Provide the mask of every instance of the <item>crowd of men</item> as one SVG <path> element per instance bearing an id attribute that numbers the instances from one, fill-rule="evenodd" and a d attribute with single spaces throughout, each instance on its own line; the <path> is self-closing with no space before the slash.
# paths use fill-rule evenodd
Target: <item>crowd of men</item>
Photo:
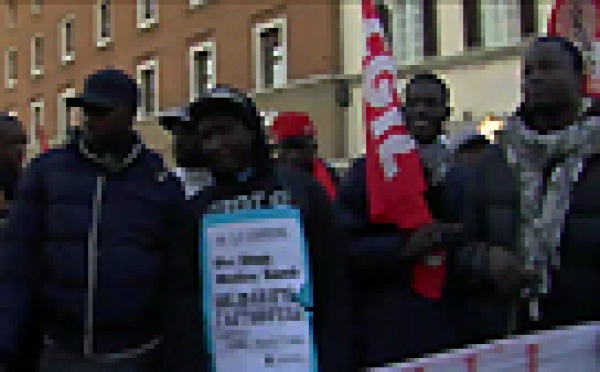
<path id="1" fill-rule="evenodd" d="M 405 231 L 394 225 L 370 221 L 365 157 L 358 158 L 342 176 L 317 155 L 316 129 L 308 115 L 298 112 L 280 113 L 269 134 L 253 102 L 245 93 L 223 86 L 205 91 L 193 102 L 160 118 L 164 129 L 172 133 L 176 169 L 169 169 L 158 155 L 146 147 L 132 127 L 140 97 L 136 82 L 124 72 L 108 68 L 87 77 L 83 92 L 68 103 L 83 110 L 85 121 L 64 144 L 37 157 L 21 170 L 27 138 L 18 120 L 5 116 L 0 119 L 0 184 L 4 217 L 0 254 L 0 371 L 109 371 L 113 372 L 210 371 L 214 362 L 207 336 L 199 259 L 205 215 L 235 212 L 248 206 L 238 200 L 253 200 L 253 208 L 274 208 L 278 204 L 292 205 L 300 210 L 311 269 L 313 329 L 320 371 L 351 371 L 398 362 L 511 335 L 599 319 L 600 310 L 600 222 L 600 122 L 584 98 L 585 68 L 580 51 L 563 38 L 545 37 L 534 40 L 523 57 L 521 103 L 492 143 L 475 131 L 447 141 L 443 129 L 450 115 L 450 88 L 438 77 L 427 72 L 412 76 L 406 88 L 402 111 L 406 126 L 417 144 L 427 186 L 424 196 L 436 221 L 414 231 Z"/>

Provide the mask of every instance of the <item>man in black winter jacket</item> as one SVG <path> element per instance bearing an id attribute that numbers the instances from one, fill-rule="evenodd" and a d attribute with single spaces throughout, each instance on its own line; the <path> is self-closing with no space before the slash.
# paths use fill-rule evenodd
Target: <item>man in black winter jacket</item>
<path id="1" fill-rule="evenodd" d="M 166 369 L 170 371 L 221 371 L 229 368 L 222 365 L 224 358 L 244 364 L 244 368 L 259 370 L 275 369 L 295 371 L 308 355 L 300 353 L 296 355 L 282 352 L 292 344 L 304 343 L 303 338 L 293 340 L 280 334 L 269 335 L 267 331 L 296 324 L 302 325 L 311 318 L 317 363 L 312 365 L 320 371 L 352 371 L 349 306 L 345 256 L 334 231 L 332 215 L 327 198 L 320 186 L 303 173 L 276 168 L 270 154 L 261 118 L 251 100 L 241 93 L 229 88 L 220 87 L 209 91 L 199 97 L 190 107 L 190 116 L 202 151 L 198 154 L 201 164 L 208 164 L 215 179 L 214 184 L 206 188 L 190 202 L 189 224 L 180 226 L 187 238 L 182 241 L 183 250 L 175 251 L 170 261 L 171 273 L 168 284 L 170 316 L 166 317 L 165 353 Z M 230 333 L 231 321 L 245 319 L 260 308 L 263 315 L 274 310 L 263 302 L 268 288 L 253 288 L 252 294 L 238 293 L 239 287 L 235 286 L 227 293 L 213 291 L 212 272 L 235 263 L 224 256 L 211 263 L 205 257 L 213 252 L 208 240 L 208 221 L 260 211 L 268 213 L 280 211 L 296 210 L 300 212 L 303 234 L 308 246 L 308 284 L 299 291 L 294 287 L 279 290 L 286 293 L 277 304 L 287 309 L 285 315 L 296 314 L 295 322 L 278 312 L 279 323 L 260 316 L 247 326 L 262 320 L 267 330 L 257 334 L 247 328 L 237 329 Z M 221 317 L 212 304 L 227 308 L 234 307 L 237 315 Z M 243 273 L 243 266 L 233 267 L 234 273 Z M 216 276 L 217 283 L 223 284 L 224 277 Z M 273 278 L 273 270 L 265 276 Z M 241 360 L 235 355 L 245 355 Z"/>
<path id="2" fill-rule="evenodd" d="M 412 78 L 407 87 L 404 109 L 407 128 L 415 139 L 423 162 L 428 187 L 425 197 L 436 222 L 410 233 L 393 225 L 370 222 L 365 158 L 358 159 L 341 182 L 336 203 L 337 220 L 349 240 L 348 246 L 354 295 L 356 341 L 356 349 L 363 365 L 378 366 L 441 351 L 448 347 L 460 345 L 462 337 L 455 314 L 460 313 L 449 299 L 456 294 L 450 256 L 459 236 L 459 226 L 455 224 L 461 203 L 462 173 L 460 168 L 452 168 L 452 154 L 442 137 L 442 126 L 449 114 L 447 86 L 436 76 L 429 74 L 419 74 Z M 426 275 L 418 279 L 413 275 L 416 267 L 425 268 Z M 442 258 L 432 252 L 442 250 Z M 441 270 L 443 260 L 446 260 L 445 271 Z M 432 283 L 437 277 L 438 281 L 433 287 L 426 282 Z"/>
<path id="3" fill-rule="evenodd" d="M 582 55 L 572 43 L 559 37 L 543 37 L 534 41 L 524 56 L 522 72 L 523 102 L 516 114 L 510 118 L 502 131 L 497 134 L 498 145 L 489 148 L 475 171 L 469 193 L 469 206 L 465 225 L 475 243 L 469 245 L 459 257 L 473 278 L 479 277 L 479 281 L 471 284 L 489 298 L 493 292 L 500 303 L 497 317 L 503 319 L 503 326 L 497 329 L 494 336 L 515 332 L 523 332 L 600 319 L 600 272 L 599 268 L 600 220 L 600 129 L 598 117 L 587 114 L 582 104 L 585 76 Z"/>
<path id="4" fill-rule="evenodd" d="M 82 106 L 86 117 L 82 132 L 75 135 L 65 146 L 54 149 L 34 159 L 25 170 L 9 213 L 0 259 L 0 366 L 9 370 L 23 353 L 30 332 L 44 336 L 41 371 L 114 371 L 143 372 L 156 371 L 160 356 L 164 272 L 166 253 L 178 246 L 177 237 L 173 235 L 175 213 L 181 197 L 175 180 L 169 177 L 160 156 L 145 147 L 132 127 L 139 96 L 137 84 L 131 77 L 119 70 L 105 69 L 95 73 L 86 79 L 84 91 L 69 104 Z M 40 350 L 32 350 L 30 355 L 38 355 Z M 30 346 L 40 349 L 41 343 Z"/>

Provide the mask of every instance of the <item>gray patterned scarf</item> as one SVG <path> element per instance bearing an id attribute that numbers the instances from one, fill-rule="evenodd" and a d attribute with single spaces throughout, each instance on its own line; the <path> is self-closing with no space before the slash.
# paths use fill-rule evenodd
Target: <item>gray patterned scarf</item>
<path id="1" fill-rule="evenodd" d="M 441 135 L 434 143 L 425 145 L 419 145 L 419 154 L 424 166 L 431 172 L 431 184 L 436 185 L 444 179 L 448 172 L 452 164 L 453 156 L 454 153 L 451 148 L 445 136 Z"/>
<path id="2" fill-rule="evenodd" d="M 510 166 L 514 170 L 519 182 L 519 198 L 520 212 L 518 249 L 526 268 L 533 271 L 537 279 L 533 285 L 523 291 L 523 297 L 529 300 L 530 317 L 534 320 L 540 319 L 538 299 L 547 295 L 550 290 L 550 270 L 560 268 L 560 256 L 559 247 L 565 221 L 570 205 L 573 188 L 578 180 L 586 159 L 595 154 L 600 153 L 600 118 L 590 117 L 559 132 L 543 135 L 526 127 L 518 116 L 509 119 L 504 130 L 498 134 L 498 141 Z M 558 160 L 547 181 L 546 190 L 543 190 L 543 169 L 550 165 L 553 160 Z"/>

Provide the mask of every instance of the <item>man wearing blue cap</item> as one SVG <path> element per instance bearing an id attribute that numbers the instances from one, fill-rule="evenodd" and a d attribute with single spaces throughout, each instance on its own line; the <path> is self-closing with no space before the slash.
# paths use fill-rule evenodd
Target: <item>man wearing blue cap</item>
<path id="1" fill-rule="evenodd" d="M 139 100 L 138 86 L 130 76 L 119 70 L 106 69 L 90 75 L 85 82 L 83 93 L 67 102 L 83 109 L 85 122 L 64 147 L 54 149 L 33 160 L 25 171 L 6 225 L 6 236 L 0 264 L 0 366 L 9 371 L 22 350 L 28 327 L 33 322 L 39 324 L 38 330 L 45 340 L 42 352 L 41 371 L 79 371 L 144 372 L 158 370 L 160 352 L 165 253 L 175 241 L 172 231 L 180 195 L 176 182 L 169 177 L 161 158 L 143 145 L 132 126 Z M 42 310 L 36 322 L 31 320 L 35 305 Z"/>

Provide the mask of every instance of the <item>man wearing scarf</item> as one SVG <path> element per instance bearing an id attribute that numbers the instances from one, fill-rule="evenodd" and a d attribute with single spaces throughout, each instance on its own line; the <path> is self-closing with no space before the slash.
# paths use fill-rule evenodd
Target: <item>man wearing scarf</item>
<path id="1" fill-rule="evenodd" d="M 485 293 L 489 293 L 489 284 L 505 299 L 502 311 L 504 326 L 498 333 L 521 332 L 595 320 L 600 318 L 600 272 L 599 268 L 600 220 L 600 124 L 598 117 L 586 114 L 583 102 L 585 70 L 581 54 L 571 42 L 559 37 L 541 37 L 534 41 L 524 57 L 522 72 L 523 103 L 498 136 L 498 145 L 490 147 L 475 171 L 471 188 L 466 226 L 476 244 L 471 244 L 458 255 L 463 263 L 470 262 L 470 274 L 479 273 L 481 281 L 473 284 Z"/>
<path id="2" fill-rule="evenodd" d="M 348 250 L 350 255 L 356 314 L 357 351 L 364 366 L 377 366 L 440 351 L 461 344 L 461 337 L 456 328 L 457 319 L 453 315 L 455 306 L 450 303 L 451 294 L 450 288 L 459 288 L 452 283 L 452 270 L 446 263 L 447 252 L 452 250 L 460 230 L 454 212 L 460 202 L 452 199 L 454 187 L 460 186 L 460 181 L 451 181 L 460 176 L 452 167 L 451 153 L 441 135 L 443 122 L 448 118 L 448 91 L 446 85 L 432 74 L 418 74 L 407 85 L 404 109 L 406 125 L 418 144 L 428 186 L 425 196 L 429 207 L 436 221 L 411 233 L 398 228 L 396 224 L 373 223 L 370 218 L 367 193 L 366 158 L 357 159 L 340 184 L 336 206 L 338 223 L 349 238 Z"/>
<path id="3" fill-rule="evenodd" d="M 278 159 L 283 163 L 297 169 L 306 171 L 314 177 L 322 186 L 331 200 L 335 200 L 337 185 L 339 180 L 333 169 L 327 165 L 325 161 L 317 156 L 317 151 L 316 130 L 310 117 L 304 113 L 296 112 L 283 112 L 278 115 L 274 121 L 271 132 L 272 138 L 276 141 L 276 145 L 278 150 Z"/>

